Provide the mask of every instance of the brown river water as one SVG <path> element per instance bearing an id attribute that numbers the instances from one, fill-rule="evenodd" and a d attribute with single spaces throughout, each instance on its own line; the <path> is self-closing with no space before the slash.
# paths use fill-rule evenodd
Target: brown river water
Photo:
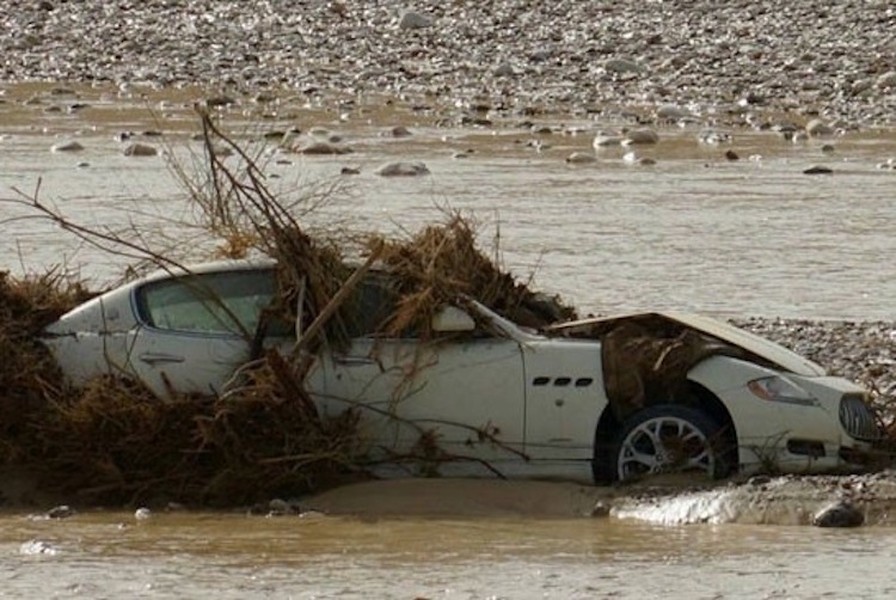
<path id="1" fill-rule="evenodd" d="M 488 249 L 498 237 L 501 260 L 521 277 L 533 273 L 538 288 L 561 293 L 584 311 L 605 312 L 668 307 L 724 315 L 894 320 L 896 285 L 896 171 L 876 168 L 896 153 L 896 131 L 862 131 L 793 145 L 771 132 L 735 132 L 732 145 L 699 145 L 694 128 L 661 127 L 661 144 L 637 151 L 658 161 L 654 167 L 625 164 L 621 149 L 599 151 L 595 164 L 571 165 L 564 160 L 573 151 L 590 152 L 595 121 L 545 121 L 555 132 L 541 135 L 509 123 L 496 128 L 437 127 L 433 116 L 401 108 L 305 106 L 300 99 L 262 108 L 248 103 L 227 112 L 224 121 L 263 161 L 272 189 L 287 195 L 317 182 L 339 181 L 340 190 L 304 217 L 307 226 L 400 232 L 442 218 L 445 210 L 471 211 L 482 224 L 481 240 Z M 530 487 L 509 485 L 496 506 L 462 488 L 447 496 L 450 509 L 425 517 L 433 497 L 419 496 L 420 510 L 388 511 L 388 496 L 361 499 L 374 508 L 362 516 L 332 514 L 270 518 L 233 513 L 161 511 L 139 522 L 132 513 L 83 510 L 67 520 L 44 520 L 16 510 L 0 514 L 0 597 L 117 598 L 121 597 L 316 598 L 888 598 L 896 594 L 896 532 L 888 522 L 853 530 L 825 530 L 793 525 L 786 519 L 760 525 L 739 522 L 669 525 L 633 511 L 627 517 L 589 518 L 573 510 L 545 510 Z M 63 263 L 101 285 L 119 277 L 124 260 L 80 242 L 12 200 L 35 193 L 73 220 L 98 229 L 123 230 L 135 225 L 185 254 L 208 245 L 189 223 L 195 220 L 165 157 L 125 157 L 115 133 L 164 130 L 166 141 L 138 135 L 133 139 L 167 148 L 174 162 L 189 170 L 202 148 L 187 135 L 198 128 L 187 91 L 137 93 L 83 89 L 77 99 L 88 106 L 71 110 L 75 95 L 50 95 L 48 86 L 8 86 L 0 101 L 0 270 L 33 271 Z M 342 135 L 355 152 L 335 157 L 284 155 L 259 141 L 261 133 L 295 124 L 304 130 L 316 125 Z M 382 178 L 373 173 L 379 165 L 392 160 L 424 160 L 432 175 L 412 178 Z M 53 143 L 75 139 L 85 147 L 80 153 L 50 152 Z M 382 134 L 400 123 L 414 133 L 398 140 Z M 801 172 L 812 165 L 830 166 L 834 175 L 808 176 Z M 360 175 L 339 178 L 344 166 L 360 168 Z M 722 156 L 730 147 L 742 158 L 731 162 Z M 22 103 L 37 93 L 44 99 L 38 104 Z M 834 153 L 822 153 L 822 142 L 834 145 Z"/>

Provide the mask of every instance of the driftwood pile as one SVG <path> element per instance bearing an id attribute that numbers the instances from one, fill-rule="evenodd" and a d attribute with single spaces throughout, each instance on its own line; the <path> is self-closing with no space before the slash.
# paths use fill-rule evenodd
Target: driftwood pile
<path id="1" fill-rule="evenodd" d="M 372 236 L 356 236 L 353 246 L 364 249 L 359 258 L 345 259 L 340 242 L 308 235 L 298 221 L 296 206 L 271 195 L 254 160 L 219 130 L 207 115 L 202 115 L 209 173 L 201 185 L 188 185 L 208 232 L 219 241 L 219 255 L 235 257 L 261 253 L 277 260 L 278 296 L 264 315 L 294 324 L 301 311 L 296 351 L 291 357 L 263 350 L 264 321 L 254 336 L 256 354 L 238 386 L 217 397 L 176 395 L 161 400 L 135 382 L 107 376 L 77 389 L 68 386 L 38 338 L 42 328 L 90 296 L 82 285 L 60 276 L 15 278 L 2 274 L 0 282 L 0 467 L 23 467 L 36 475 L 42 488 L 70 497 L 72 503 L 112 505 L 171 502 L 210 506 L 242 505 L 310 491 L 359 474 L 357 409 L 329 418 L 319 416 L 302 383 L 309 359 L 323 344 L 338 346 L 348 340 L 359 277 L 371 267 L 388 271 L 397 300 L 395 312 L 384 316 L 376 327 L 386 336 L 412 328 L 426 340 L 432 316 L 441 304 L 468 294 L 521 323 L 537 326 L 575 315 L 556 299 L 535 294 L 477 249 L 474 226 L 460 215 L 449 215 L 445 224 L 428 227 L 405 241 Z M 90 238 L 91 232 L 67 222 L 34 197 L 30 206 L 77 235 Z M 180 265 L 148 248 L 146 254 L 159 267 Z M 106 247 L 120 241 L 131 256 L 137 248 L 128 240 L 115 240 L 103 232 L 102 241 Z M 237 169 L 219 156 L 236 153 L 241 159 Z M 233 153 L 217 151 L 229 145 Z"/>

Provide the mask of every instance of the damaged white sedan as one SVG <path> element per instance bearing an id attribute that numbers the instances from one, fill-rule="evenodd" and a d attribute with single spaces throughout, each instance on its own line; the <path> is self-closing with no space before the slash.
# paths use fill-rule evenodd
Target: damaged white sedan
<path id="1" fill-rule="evenodd" d="M 411 333 L 391 338 L 378 333 L 377 325 L 397 301 L 386 274 L 371 271 L 357 288 L 351 303 L 355 316 L 347 346 L 319 350 L 304 383 L 322 415 L 360 406 L 364 438 L 372 455 L 407 458 L 420 448 L 421 432 L 440 447 L 439 473 L 464 476 L 496 471 L 507 476 L 554 477 L 603 482 L 632 479 L 659 473 L 692 471 L 715 478 L 741 471 L 817 472 L 857 466 L 880 437 L 863 388 L 842 378 L 827 376 L 821 367 L 778 345 L 724 323 L 692 315 L 654 313 L 562 324 L 541 332 L 519 326 L 470 298 L 443 307 L 432 319 L 434 338 L 423 342 Z M 241 365 L 258 352 L 259 341 L 288 353 L 295 345 L 295 324 L 269 323 L 263 316 L 276 294 L 275 267 L 271 262 L 231 261 L 200 265 L 185 271 L 160 272 L 114 289 L 76 308 L 46 329 L 44 340 L 67 377 L 75 384 L 108 373 L 140 380 L 162 398 L 174 392 L 216 394 L 232 384 Z"/>

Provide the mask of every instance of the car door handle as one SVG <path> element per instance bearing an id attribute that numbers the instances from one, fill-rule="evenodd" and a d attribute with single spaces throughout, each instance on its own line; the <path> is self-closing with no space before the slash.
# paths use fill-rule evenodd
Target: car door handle
<path id="1" fill-rule="evenodd" d="M 359 366 L 376 364 L 376 361 L 368 357 L 348 356 L 339 356 L 333 358 L 334 362 L 337 364 L 345 366 Z"/>
<path id="2" fill-rule="evenodd" d="M 138 356 L 140 360 L 150 365 L 154 365 L 160 363 L 180 363 L 185 362 L 185 357 L 175 355 L 160 353 L 144 353 Z"/>

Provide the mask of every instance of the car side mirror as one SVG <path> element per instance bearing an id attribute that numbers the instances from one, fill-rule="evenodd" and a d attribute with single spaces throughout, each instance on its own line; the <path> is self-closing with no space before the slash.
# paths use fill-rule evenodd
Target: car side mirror
<path id="1" fill-rule="evenodd" d="M 455 306 L 449 305 L 445 305 L 439 309 L 437 313 L 433 316 L 431 323 L 431 327 L 434 332 L 441 333 L 452 333 L 473 331 L 475 328 L 475 323 L 472 317 L 465 311 Z"/>

